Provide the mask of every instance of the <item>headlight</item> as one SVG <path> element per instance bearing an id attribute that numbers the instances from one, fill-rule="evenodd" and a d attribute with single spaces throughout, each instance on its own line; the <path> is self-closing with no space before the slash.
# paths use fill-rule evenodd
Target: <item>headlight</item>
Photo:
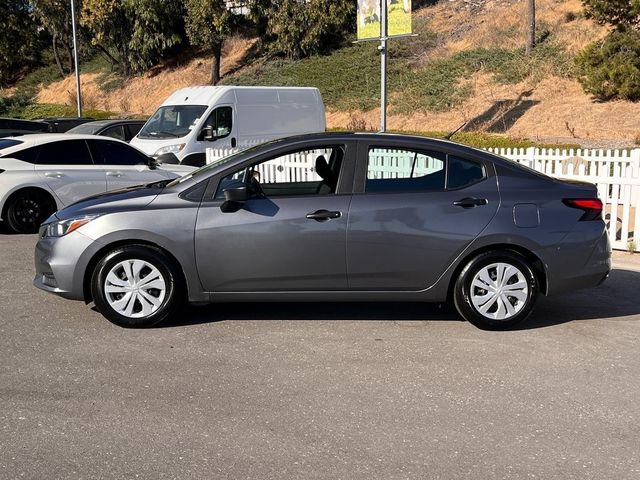
<path id="1" fill-rule="evenodd" d="M 170 145 L 163 147 L 157 150 L 153 155 L 154 157 L 157 156 L 168 153 L 173 153 L 175 154 L 179 152 L 184 148 L 186 144 L 182 143 L 183 144 L 178 144 Z"/>
<path id="2" fill-rule="evenodd" d="M 43 237 L 60 237 L 72 232 L 75 230 L 97 218 L 100 215 L 88 215 L 86 216 L 76 217 L 64 220 L 53 222 L 47 225 L 44 232 Z"/>

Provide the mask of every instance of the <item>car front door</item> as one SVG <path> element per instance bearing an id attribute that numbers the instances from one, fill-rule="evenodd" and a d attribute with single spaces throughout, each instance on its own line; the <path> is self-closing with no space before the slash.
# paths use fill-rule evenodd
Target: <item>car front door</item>
<path id="1" fill-rule="evenodd" d="M 174 178 L 178 176 L 162 169 L 150 169 L 149 164 L 149 157 L 130 146 L 120 142 L 106 139 L 102 140 L 88 140 L 92 155 L 96 164 L 104 168 L 107 183 L 106 187 L 108 191 L 139 185 L 169 178 Z"/>
<path id="2" fill-rule="evenodd" d="M 419 146 L 407 147 L 385 143 L 363 143 L 359 147 L 356 188 L 350 207 L 347 240 L 347 257 L 349 286 L 355 290 L 420 290 L 432 286 L 452 262 L 484 229 L 496 213 L 499 202 L 497 183 L 491 164 L 478 159 L 467 158 L 441 151 L 429 151 Z"/>
<path id="3" fill-rule="evenodd" d="M 106 181 L 104 167 L 93 163 L 86 141 L 79 140 L 63 140 L 46 143 L 39 147 L 35 168 L 39 175 L 58 198 L 62 204 L 67 205 L 89 196 L 106 192 Z"/>
<path id="4" fill-rule="evenodd" d="M 198 214 L 195 237 L 196 258 L 201 282 L 206 290 L 212 292 L 320 291 L 347 290 L 345 249 L 347 217 L 351 196 L 353 159 L 355 154 L 355 141 L 342 144 L 330 144 L 314 145 L 270 157 L 221 174 L 211 198 L 203 202 Z M 247 185 L 252 194 L 249 199 L 224 213 L 224 190 Z"/>

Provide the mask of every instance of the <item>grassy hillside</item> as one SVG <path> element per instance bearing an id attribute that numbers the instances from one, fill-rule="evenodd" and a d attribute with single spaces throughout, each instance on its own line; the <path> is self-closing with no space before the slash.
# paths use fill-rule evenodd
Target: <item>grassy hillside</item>
<path id="1" fill-rule="evenodd" d="M 593 103 L 573 78 L 573 57 L 588 43 L 604 35 L 606 31 L 583 17 L 580 0 L 537 0 L 539 43 L 531 56 L 524 53 L 524 2 L 513 0 L 478 0 L 471 3 L 461 0 L 445 0 L 413 12 L 413 27 L 418 37 L 391 40 L 389 66 L 389 128 L 397 131 L 448 132 L 466 124 L 459 136 L 482 143 L 496 135 L 512 137 L 521 142 L 621 145 L 632 145 L 640 134 L 637 117 L 640 106 L 629 102 Z M 327 104 L 329 128 L 376 129 L 379 113 L 379 59 L 375 43 L 348 44 L 329 55 L 294 61 L 256 56 L 253 39 L 235 38 L 225 45 L 223 61 L 223 83 L 231 85 L 298 85 L 319 87 Z M 85 105 L 101 111 L 127 115 L 150 114 L 172 91 L 183 86 L 207 83 L 211 60 L 205 55 L 182 55 L 165 65 L 156 67 L 145 75 L 124 81 L 98 61 L 82 67 Z M 17 91 L 33 88 L 40 79 L 36 102 L 73 105 L 75 90 L 73 77 L 51 83 L 45 73 L 33 75 L 17 86 Z"/>

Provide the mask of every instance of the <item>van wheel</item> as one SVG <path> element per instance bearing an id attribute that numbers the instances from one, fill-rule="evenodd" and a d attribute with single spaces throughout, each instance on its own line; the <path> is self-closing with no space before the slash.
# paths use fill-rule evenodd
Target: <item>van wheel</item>
<path id="1" fill-rule="evenodd" d="M 34 189 L 22 190 L 15 193 L 9 198 L 6 211 L 6 218 L 9 228 L 15 232 L 24 234 L 37 233 L 40 226 L 56 209 L 56 205 L 47 193 L 43 191 Z"/>
<path id="2" fill-rule="evenodd" d="M 101 314 L 114 324 L 124 327 L 133 328 L 150 327 L 170 318 L 176 311 L 182 299 L 178 273 L 172 263 L 162 251 L 156 248 L 138 245 L 119 247 L 106 255 L 98 262 L 91 279 L 91 290 L 95 305 Z"/>
<path id="3" fill-rule="evenodd" d="M 454 300 L 456 308 L 462 317 L 480 328 L 487 329 L 508 329 L 525 319 L 531 313 L 538 294 L 538 283 L 535 275 L 524 257 L 515 252 L 506 251 L 502 252 L 486 252 L 475 257 L 462 270 L 454 286 Z"/>

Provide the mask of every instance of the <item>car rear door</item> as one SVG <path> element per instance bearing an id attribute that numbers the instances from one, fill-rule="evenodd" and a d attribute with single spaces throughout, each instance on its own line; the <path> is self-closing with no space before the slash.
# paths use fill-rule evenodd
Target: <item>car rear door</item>
<path id="1" fill-rule="evenodd" d="M 63 205 L 67 205 L 92 195 L 106 192 L 106 181 L 104 168 L 94 164 L 85 140 L 79 139 L 61 140 L 46 143 L 40 146 L 36 161 L 35 170 L 42 179 L 55 194 Z"/>
<path id="2" fill-rule="evenodd" d="M 100 165 L 104 168 L 106 177 L 106 189 L 109 191 L 171 178 L 176 178 L 178 175 L 159 168 L 151 169 L 149 163 L 150 158 L 129 145 L 120 142 L 107 139 L 88 140 L 92 155 L 96 164 Z"/>
<path id="3" fill-rule="evenodd" d="M 209 198 L 205 197 L 198 214 L 195 237 L 195 248 L 199 275 L 204 288 L 212 292 L 326 291 L 347 289 L 345 248 L 347 217 L 353 183 L 352 178 L 355 142 L 336 142 L 336 143 L 306 145 L 296 150 L 267 157 L 250 166 L 246 165 L 228 171 L 211 181 L 215 185 Z M 220 209 L 224 202 L 224 189 L 244 185 L 247 174 L 258 179 L 266 196 L 253 196 L 236 210 L 225 213 Z M 315 169 L 319 156 L 326 160 L 328 167 L 321 177 Z"/>
<path id="4" fill-rule="evenodd" d="M 382 141 L 363 141 L 359 145 L 355 192 L 350 206 L 347 239 L 347 258 L 349 286 L 354 290 L 420 290 L 432 286 L 452 262 L 485 228 L 496 213 L 499 203 L 498 187 L 492 164 L 477 158 L 465 158 L 451 152 L 430 150 L 418 143 L 408 145 Z"/>

